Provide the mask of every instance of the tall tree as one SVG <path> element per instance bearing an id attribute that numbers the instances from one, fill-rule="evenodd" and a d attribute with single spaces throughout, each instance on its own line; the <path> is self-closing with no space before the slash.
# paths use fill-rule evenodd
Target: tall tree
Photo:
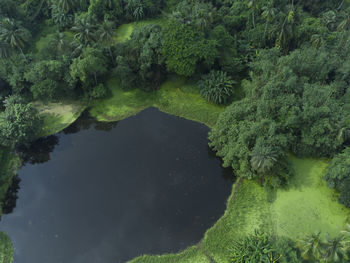
<path id="1" fill-rule="evenodd" d="M 327 239 L 325 245 L 325 253 L 324 260 L 327 262 L 338 262 L 342 260 L 347 260 L 348 258 L 347 254 L 349 250 L 349 244 L 348 242 L 343 235 L 341 235 L 334 238 L 327 237 Z"/>
<path id="2" fill-rule="evenodd" d="M 302 251 L 302 256 L 307 259 L 314 259 L 318 260 L 322 258 L 323 252 L 323 243 L 321 239 L 321 234 L 322 233 L 318 232 L 308 236 L 306 236 L 298 242 Z"/>
<path id="3" fill-rule="evenodd" d="M 9 45 L 13 48 L 15 48 L 19 49 L 21 53 L 25 60 L 26 61 L 28 60 L 27 59 L 22 49 L 26 46 L 25 45 L 29 40 L 31 36 L 30 32 L 19 24 L 17 21 L 9 18 L 4 18 L 0 23 L 0 40 Z"/>
<path id="4" fill-rule="evenodd" d="M 40 131 L 41 121 L 37 114 L 37 110 L 30 104 L 26 103 L 22 98 L 16 95 L 13 95 L 5 99 L 4 103 L 5 107 L 5 111 L 1 116 L 2 119 L 0 123 L 0 144 L 8 146 L 15 144 L 26 144 L 35 139 Z"/>
<path id="5" fill-rule="evenodd" d="M 108 48 L 109 54 L 114 64 L 114 58 L 111 50 L 111 46 L 113 43 L 114 30 L 115 26 L 114 22 L 106 20 L 105 19 L 101 25 L 100 25 L 98 31 L 97 29 L 98 40 L 102 43 Z"/>
<path id="6" fill-rule="evenodd" d="M 80 42 L 83 46 L 86 46 L 96 41 L 96 33 L 97 27 L 95 26 L 95 22 L 90 20 L 90 18 L 86 16 L 83 16 L 76 19 L 75 24 L 72 28 L 72 29 L 75 33 L 74 38 Z"/>

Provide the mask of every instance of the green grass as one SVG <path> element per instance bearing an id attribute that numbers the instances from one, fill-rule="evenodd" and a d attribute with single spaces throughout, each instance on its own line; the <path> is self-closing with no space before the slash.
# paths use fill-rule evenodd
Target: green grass
<path id="1" fill-rule="evenodd" d="M 172 262 L 211 263 L 231 263 L 231 255 L 230 250 L 234 241 L 245 235 L 253 233 L 254 229 L 262 227 L 267 232 L 280 236 L 286 236 L 296 241 L 303 236 L 318 231 L 332 235 L 337 235 L 349 219 L 350 211 L 337 202 L 336 193 L 327 187 L 322 179 L 328 162 L 321 160 L 291 158 L 290 161 L 296 175 L 291 182 L 292 186 L 288 189 L 279 189 L 276 194 L 276 200 L 270 201 L 269 193 L 255 182 L 246 180 L 242 180 L 234 186 L 232 193 L 227 202 L 227 207 L 225 213 L 212 228 L 207 231 L 200 243 L 178 254 L 158 256 L 144 256 L 131 260 L 130 263 L 168 263 Z"/>
<path id="2" fill-rule="evenodd" d="M 338 198 L 336 193 L 328 187 L 322 177 L 326 173 L 327 162 L 322 160 L 302 159 L 292 158 L 291 161 L 296 175 L 293 179 L 292 186 L 289 190 L 278 190 L 276 200 L 272 205 L 272 212 L 276 220 L 276 230 L 278 235 L 282 235 L 297 239 L 303 235 L 312 233 L 320 230 L 324 233 L 328 232 L 332 236 L 338 235 L 341 229 L 348 220 L 350 215 L 349 209 L 337 202 Z"/>
<path id="3" fill-rule="evenodd" d="M 77 119 L 85 109 L 85 105 L 74 103 L 48 103 L 44 104 L 39 102 L 37 102 L 33 105 L 39 110 L 39 114 L 43 119 L 44 124 L 40 136 L 46 136 L 57 133 L 67 127 Z"/>
<path id="4" fill-rule="evenodd" d="M 90 110 L 91 115 L 102 121 L 117 121 L 136 114 L 144 109 L 152 106 L 157 108 L 164 112 L 206 124 L 210 126 L 214 125 L 220 113 L 224 110 L 224 106 L 219 106 L 209 103 L 200 96 L 195 84 L 187 81 L 183 78 L 179 77 L 173 77 L 162 83 L 160 90 L 152 92 L 146 92 L 139 89 L 131 89 L 126 91 L 119 88 L 118 79 L 114 78 L 110 79 L 107 84 L 112 93 L 110 98 L 95 103 Z"/>

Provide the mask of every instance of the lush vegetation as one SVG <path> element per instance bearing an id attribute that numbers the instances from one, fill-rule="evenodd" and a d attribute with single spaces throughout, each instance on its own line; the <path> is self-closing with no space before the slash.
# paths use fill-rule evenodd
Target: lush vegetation
<path id="1" fill-rule="evenodd" d="M 86 107 L 98 119 L 106 121 L 122 119 L 150 106 L 155 106 L 167 112 L 205 123 L 213 128 L 209 135 L 210 145 L 239 178 L 253 179 L 267 188 L 266 197 L 250 201 L 253 209 L 264 210 L 268 207 L 278 214 L 280 222 L 288 222 L 289 233 L 277 223 L 277 233 L 262 232 L 252 233 L 241 230 L 239 239 L 231 238 L 208 241 L 211 229 L 201 244 L 188 250 L 181 261 L 186 262 L 186 255 L 196 255 L 196 262 L 240 262 L 258 261 L 263 262 L 294 262 L 295 258 L 302 259 L 294 244 L 298 233 L 303 231 L 310 235 L 316 231 L 335 232 L 335 225 L 343 226 L 346 211 L 331 201 L 336 196 L 325 188 L 323 183 L 310 177 L 300 178 L 302 173 L 291 164 L 289 155 L 332 159 L 324 178 L 328 185 L 338 191 L 340 203 L 350 207 L 350 91 L 349 87 L 350 65 L 350 2 L 342 0 L 314 0 L 310 1 L 290 0 L 152 0 L 52 0 L 48 1 L 30 0 L 1 0 L 0 5 L 0 170 L 0 199 L 2 203 L 13 176 L 15 153 L 25 149 L 36 138 L 56 132 L 68 126 Z M 337 262 L 332 244 L 344 242 L 339 238 L 324 242 L 318 256 L 306 257 Z M 318 228 L 289 222 L 287 216 L 291 212 L 308 220 L 314 219 Z M 301 200 L 309 210 L 326 217 L 320 221 L 299 205 Z M 243 182 L 241 188 L 259 189 L 255 182 Z M 236 219 L 230 215 L 226 225 L 230 230 Z M 263 254 L 256 255 L 252 252 L 259 245 Z M 277 242 L 280 235 L 293 239 Z M 252 213 L 244 223 L 255 222 Z M 346 259 L 346 253 L 337 255 L 338 260 Z M 303 188 L 302 192 L 294 191 L 292 187 Z M 322 209 L 315 211 L 311 204 Z M 215 237 L 224 235 L 222 230 Z M 213 252 L 215 246 L 220 253 Z M 264 231 L 270 227 L 264 224 Z M 285 250 L 291 246 L 294 251 Z"/>

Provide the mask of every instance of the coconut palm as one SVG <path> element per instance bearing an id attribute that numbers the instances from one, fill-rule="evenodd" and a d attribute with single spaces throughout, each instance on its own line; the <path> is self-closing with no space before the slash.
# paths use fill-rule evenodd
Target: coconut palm
<path id="1" fill-rule="evenodd" d="M 74 8 L 76 7 L 77 1 L 75 0 L 52 0 L 53 4 L 56 5 L 62 10 L 66 13 L 70 13 L 73 12 Z"/>
<path id="2" fill-rule="evenodd" d="M 130 14 L 132 14 L 135 19 L 138 20 L 142 19 L 144 16 L 144 4 L 142 0 L 128 0 L 126 6 L 126 8 Z"/>
<path id="3" fill-rule="evenodd" d="M 256 171 L 260 173 L 266 173 L 272 169 L 278 161 L 276 152 L 272 147 L 268 146 L 260 145 L 256 145 L 253 150 L 251 154 L 251 160 L 250 160 L 252 168 Z"/>
<path id="4" fill-rule="evenodd" d="M 59 25 L 62 28 L 68 26 L 72 21 L 73 17 L 72 15 L 67 13 L 57 5 L 53 4 L 50 8 L 51 8 L 51 16 L 54 23 Z"/>
<path id="5" fill-rule="evenodd" d="M 69 42 L 67 41 L 64 33 L 59 31 L 52 35 L 50 42 L 51 46 L 55 47 L 58 52 L 64 52 L 69 46 Z"/>
<path id="6" fill-rule="evenodd" d="M 100 25 L 100 26 L 98 30 L 97 29 L 97 33 L 99 41 L 108 47 L 109 54 L 113 62 L 114 62 L 114 60 L 113 55 L 111 50 L 111 46 L 113 42 L 113 38 L 115 25 L 113 22 L 106 20 Z"/>
<path id="7" fill-rule="evenodd" d="M 281 24 L 277 33 L 277 41 L 276 46 L 279 48 L 283 47 L 286 51 L 288 45 L 288 41 L 292 38 L 295 30 L 295 14 L 294 7 L 290 5 L 288 6 L 287 7 L 287 13 L 283 13 L 283 12 L 280 13 L 282 17 L 284 16 L 283 22 Z"/>
<path id="8" fill-rule="evenodd" d="M 324 246 L 325 246 L 325 253 L 324 260 L 327 262 L 338 262 L 342 259 L 347 260 L 348 258 L 347 253 L 349 250 L 349 242 L 346 240 L 344 235 L 340 235 L 340 236 L 333 238 L 332 239 L 327 236 L 327 240 Z"/>
<path id="9" fill-rule="evenodd" d="M 348 30 L 350 27 L 350 8 L 348 8 L 344 13 L 344 17 L 342 21 L 339 23 L 338 28 L 337 26 L 338 31 L 344 30 Z"/>
<path id="10" fill-rule="evenodd" d="M 262 13 L 262 17 L 266 20 L 264 34 L 264 38 L 265 38 L 267 30 L 268 24 L 272 22 L 276 16 L 277 10 L 273 5 L 273 1 L 270 1 L 267 5 L 262 8 L 263 12 Z"/>
<path id="11" fill-rule="evenodd" d="M 350 224 L 346 224 L 345 229 L 341 231 L 341 234 L 348 238 L 350 238 Z"/>
<path id="12" fill-rule="evenodd" d="M 252 21 L 253 27 L 254 28 L 256 27 L 255 22 L 255 11 L 256 11 L 258 7 L 258 2 L 260 1 L 256 0 L 248 0 L 247 3 L 248 8 L 251 10 L 252 17 Z"/>
<path id="13" fill-rule="evenodd" d="M 314 259 L 318 260 L 322 258 L 323 252 L 323 245 L 324 245 L 321 239 L 321 235 L 320 231 L 315 233 L 304 237 L 303 239 L 299 240 L 299 245 L 301 249 L 302 253 L 302 257 L 308 259 Z"/>
<path id="14" fill-rule="evenodd" d="M 29 39 L 31 36 L 30 32 L 14 20 L 9 18 L 5 18 L 1 21 L 0 26 L 0 40 L 4 43 L 9 45 L 10 47 L 19 49 L 25 60 L 26 62 L 27 60 L 25 54 L 24 56 L 23 47 L 24 49 L 26 43 Z"/>
<path id="15" fill-rule="evenodd" d="M 83 17 L 83 18 L 78 19 L 72 29 L 72 30 L 77 33 L 73 37 L 80 42 L 83 46 L 87 46 L 90 43 L 95 41 L 96 27 L 87 17 Z"/>

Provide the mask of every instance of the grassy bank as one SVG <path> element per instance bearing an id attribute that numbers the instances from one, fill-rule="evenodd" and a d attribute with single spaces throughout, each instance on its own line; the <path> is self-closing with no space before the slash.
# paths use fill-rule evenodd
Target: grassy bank
<path id="1" fill-rule="evenodd" d="M 81 114 L 84 111 L 85 107 L 83 104 L 73 103 L 45 103 L 45 104 L 37 102 L 34 105 L 39 111 L 40 116 L 43 118 L 43 127 L 40 135 L 43 137 L 46 136 L 57 133 L 67 127 L 75 121 Z"/>
<path id="2" fill-rule="evenodd" d="M 195 85 L 180 77 L 172 77 L 163 83 L 160 90 L 152 92 L 146 92 L 139 89 L 133 89 L 125 91 L 119 87 L 117 78 L 110 79 L 107 84 L 112 93 L 111 97 L 107 99 L 99 101 L 92 106 L 90 110 L 91 115 L 102 121 L 117 121 L 136 114 L 140 111 L 151 106 L 156 107 L 164 112 L 206 124 L 210 126 L 214 125 L 218 116 L 224 109 L 224 107 L 211 104 L 205 101 L 200 95 Z"/>
<path id="3" fill-rule="evenodd" d="M 338 203 L 335 192 L 328 188 L 322 179 L 327 165 L 327 161 L 308 159 L 299 159 L 291 156 L 290 160 L 296 174 L 289 189 L 279 189 L 275 194 L 275 199 L 271 200 L 270 193 L 253 181 L 243 180 L 238 182 L 233 188 L 232 193 L 227 202 L 227 208 L 224 214 L 211 229 L 207 231 L 199 244 L 177 254 L 173 254 L 157 256 L 142 256 L 130 261 L 130 263 L 168 263 L 172 262 L 225 263 L 231 262 L 230 248 L 235 240 L 254 231 L 254 229 L 261 227 L 265 230 L 279 236 L 286 236 L 296 240 L 306 234 L 310 234 L 319 231 L 326 232 L 333 236 L 337 235 L 349 218 L 350 211 Z"/>

